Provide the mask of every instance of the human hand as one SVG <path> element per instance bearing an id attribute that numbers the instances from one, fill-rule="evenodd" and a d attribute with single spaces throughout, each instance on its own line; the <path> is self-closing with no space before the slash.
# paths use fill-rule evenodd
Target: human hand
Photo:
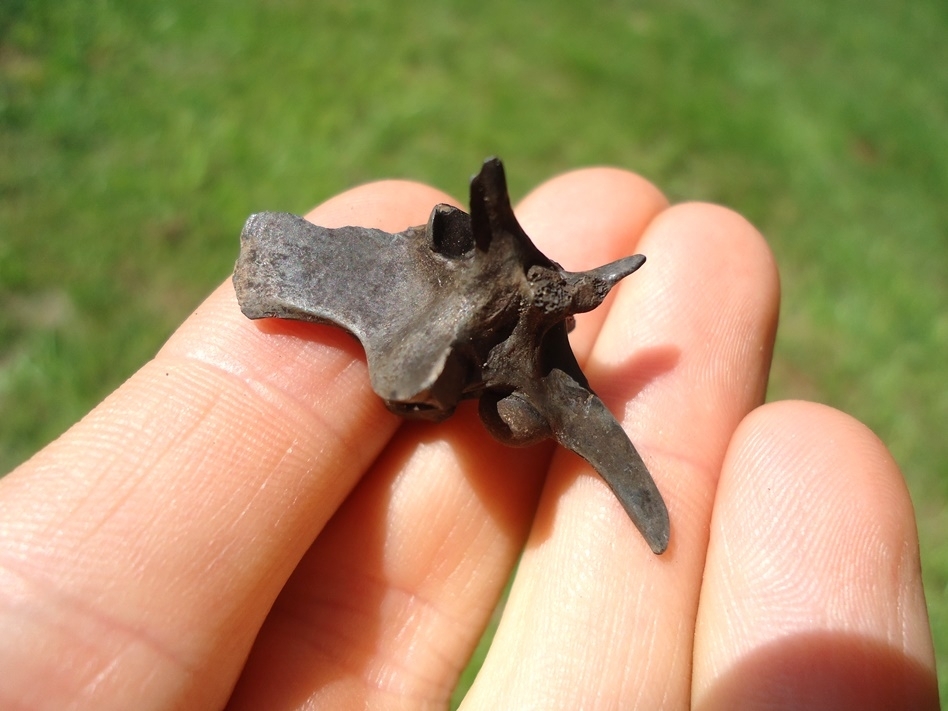
<path id="1" fill-rule="evenodd" d="M 775 265 L 762 238 L 745 220 L 722 208 L 694 203 L 672 207 L 645 181 L 621 171 L 595 168 L 558 177 L 529 194 L 517 212 L 524 229 L 550 257 L 576 271 L 640 250 L 650 261 L 598 310 L 580 317 L 571 342 L 595 390 L 624 423 L 668 503 L 673 530 L 668 552 L 654 557 L 604 482 L 580 458 L 551 446 L 509 450 L 489 438 L 468 405 L 441 426 L 398 422 L 371 391 L 359 346 L 336 328 L 278 321 L 251 323 L 239 313 L 229 281 L 213 294 L 147 365 L 68 433 L 0 482 L 0 698 L 6 707 L 123 709 L 236 708 L 443 708 L 521 551 L 519 569 L 497 636 L 463 708 L 938 708 L 934 661 L 920 576 L 913 510 L 900 473 L 883 445 L 858 422 L 826 407 L 793 401 L 762 406 L 780 297 Z M 385 181 L 349 191 L 312 211 L 312 220 L 326 226 L 360 224 L 394 231 L 423 222 L 443 194 L 417 184 Z"/>

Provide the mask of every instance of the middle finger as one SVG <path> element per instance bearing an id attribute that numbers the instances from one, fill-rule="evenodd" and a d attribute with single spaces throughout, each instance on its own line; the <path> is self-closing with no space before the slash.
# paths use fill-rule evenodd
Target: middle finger
<path id="1" fill-rule="evenodd" d="M 713 205 L 689 204 L 667 209 L 649 226 L 638 248 L 650 258 L 646 269 L 621 287 L 593 350 L 587 371 L 592 386 L 621 421 L 644 457 L 668 505 L 672 532 L 668 549 L 661 558 L 653 555 L 605 484 L 585 463 L 565 451 L 557 454 L 498 633 L 469 699 L 473 706 L 488 708 L 688 708 L 693 632 L 715 486 L 728 441 L 743 416 L 763 399 L 777 317 L 778 283 L 771 255 L 760 235 L 738 215 Z"/>

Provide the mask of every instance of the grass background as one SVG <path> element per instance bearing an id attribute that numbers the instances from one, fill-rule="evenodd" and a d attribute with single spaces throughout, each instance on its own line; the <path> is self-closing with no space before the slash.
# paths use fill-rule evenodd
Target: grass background
<path id="1" fill-rule="evenodd" d="M 488 154 L 505 158 L 514 199 L 548 176 L 577 166 L 606 163 L 637 170 L 676 199 L 721 201 L 748 216 L 769 238 L 781 267 L 784 295 L 770 399 L 801 397 L 833 404 L 864 420 L 889 444 L 904 469 L 918 513 L 926 587 L 939 659 L 942 698 L 948 698 L 948 356 L 948 5 L 942 0 L 663 1 L 597 3 L 403 0 L 399 3 L 284 0 L 165 0 L 4 0 L 0 5 L 0 471 L 7 471 L 64 430 L 152 355 L 173 329 L 232 268 L 242 220 L 257 209 L 301 211 L 354 184 L 387 176 L 423 180 L 465 197 L 467 178 Z"/>

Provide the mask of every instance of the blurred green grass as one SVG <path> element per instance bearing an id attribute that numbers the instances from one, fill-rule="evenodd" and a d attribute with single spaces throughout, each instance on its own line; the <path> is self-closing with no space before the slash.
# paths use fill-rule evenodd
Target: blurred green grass
<path id="1" fill-rule="evenodd" d="M 464 198 L 467 177 L 487 154 L 505 158 L 515 199 L 551 173 L 602 162 L 634 169 L 657 183 L 673 199 L 720 201 L 747 215 L 769 238 L 781 266 L 784 296 L 770 398 L 803 397 L 833 404 L 864 420 L 889 444 L 904 469 L 918 512 L 926 587 L 938 653 L 943 699 L 948 691 L 948 439 L 943 432 L 948 416 L 948 104 L 948 8 L 941 0 L 894 3 L 883 0 L 700 3 L 694 0 L 582 3 L 428 2 L 169 1 L 5 0 L 0 11 L 0 471 L 8 470 L 54 438 L 151 356 L 171 331 L 231 269 L 242 220 L 256 209 L 300 211 L 356 183 L 386 176 L 424 180 Z"/>

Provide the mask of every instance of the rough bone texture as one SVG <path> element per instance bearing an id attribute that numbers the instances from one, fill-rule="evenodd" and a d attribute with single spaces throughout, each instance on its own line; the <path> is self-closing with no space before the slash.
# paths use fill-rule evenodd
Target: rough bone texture
<path id="1" fill-rule="evenodd" d="M 448 205 L 435 205 L 427 224 L 395 234 L 361 227 L 322 228 L 291 214 L 266 212 L 250 216 L 243 230 L 234 283 L 242 312 L 250 318 L 275 317 L 338 325 L 353 334 L 365 348 L 373 390 L 399 415 L 439 421 L 451 415 L 461 398 L 480 398 L 479 413 L 488 431 L 501 442 L 519 447 L 551 437 L 589 461 L 609 485 L 655 554 L 665 551 L 670 533 L 666 507 L 643 461 L 617 421 L 590 388 L 569 346 L 567 335 L 573 315 L 596 308 L 616 283 L 640 267 L 646 259 L 637 254 L 587 272 L 569 273 L 541 253 L 520 227 L 510 205 L 502 162 L 489 158 L 471 182 L 470 214 Z"/>

